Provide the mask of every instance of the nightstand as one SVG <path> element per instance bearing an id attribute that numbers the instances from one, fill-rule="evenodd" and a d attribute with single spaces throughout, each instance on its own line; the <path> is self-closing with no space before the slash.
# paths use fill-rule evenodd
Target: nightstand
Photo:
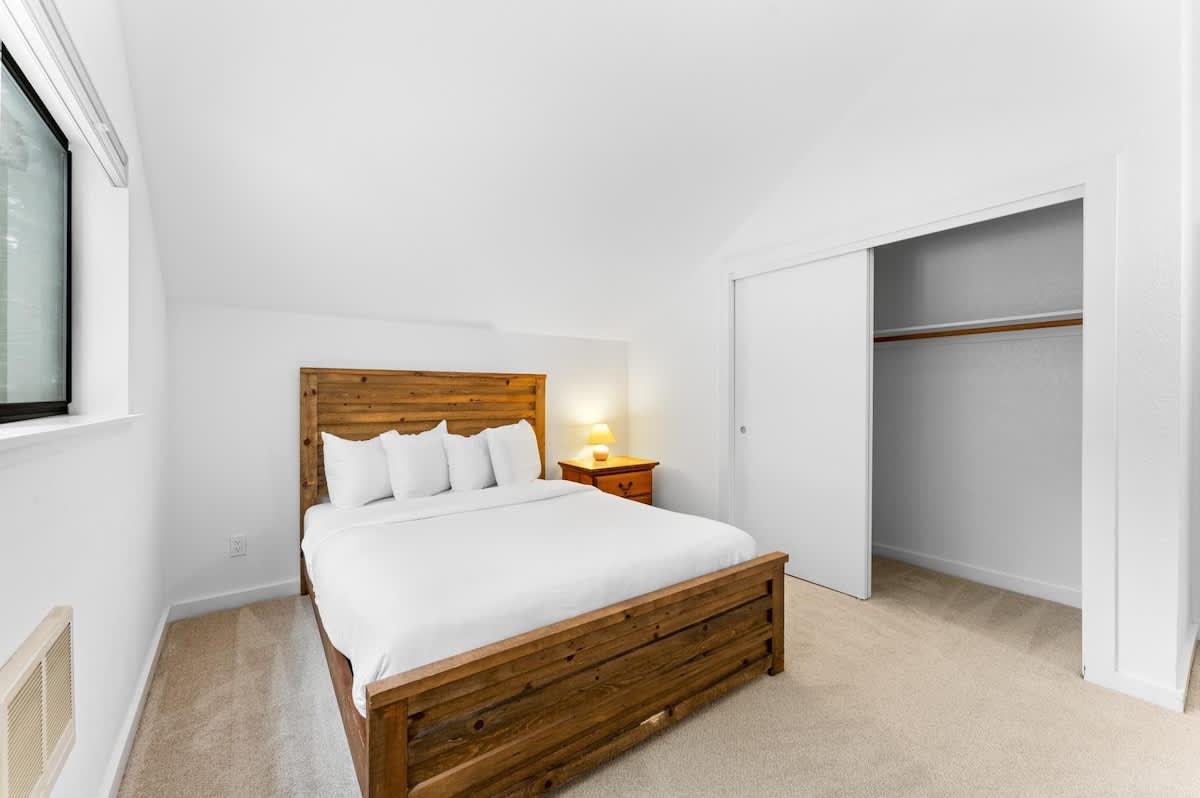
<path id="1" fill-rule="evenodd" d="M 595 486 L 605 492 L 647 504 L 652 504 L 653 487 L 652 472 L 659 462 L 615 455 L 602 462 L 589 459 L 559 461 L 564 480 Z"/>

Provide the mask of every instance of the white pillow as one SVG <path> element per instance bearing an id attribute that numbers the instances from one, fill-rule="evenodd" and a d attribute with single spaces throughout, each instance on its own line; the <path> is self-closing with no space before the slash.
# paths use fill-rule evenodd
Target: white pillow
<path id="1" fill-rule="evenodd" d="M 424 497 L 448 490 L 450 485 L 447 461 L 443 440 L 447 433 L 444 419 L 435 428 L 421 433 L 401 435 L 392 429 L 380 436 L 387 459 L 392 491 L 397 499 Z"/>
<path id="2" fill-rule="evenodd" d="M 342 508 L 358 507 L 375 500 L 392 496 L 392 487 L 389 478 L 388 460 L 379 436 L 363 441 L 346 440 L 322 431 L 324 465 L 330 500 L 335 507 Z"/>
<path id="3" fill-rule="evenodd" d="M 497 484 L 501 486 L 535 480 L 540 476 L 542 468 L 541 457 L 533 427 L 526 421 L 522 420 L 515 424 L 494 428 L 489 428 L 484 431 Z"/>
<path id="4" fill-rule="evenodd" d="M 451 489 L 456 491 L 481 489 L 496 485 L 496 479 L 491 461 L 486 435 L 482 432 L 470 437 L 454 434 L 447 434 L 443 440 L 448 461 L 449 477 Z"/>

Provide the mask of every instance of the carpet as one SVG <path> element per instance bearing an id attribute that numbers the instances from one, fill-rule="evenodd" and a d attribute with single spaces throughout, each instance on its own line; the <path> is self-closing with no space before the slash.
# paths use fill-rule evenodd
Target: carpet
<path id="1" fill-rule="evenodd" d="M 791 578 L 787 585 L 787 672 L 758 679 L 558 792 L 571 798 L 622 796 L 943 796 L 984 795 L 1061 796 L 1200 796 L 1200 674 L 1194 674 L 1188 714 L 1173 713 L 1085 682 L 1080 677 L 1080 612 L 1075 609 L 877 558 L 871 600 L 864 602 Z M 186 796 L 356 796 L 357 786 L 308 598 L 271 600 L 170 625 L 120 792 L 123 798 Z"/>

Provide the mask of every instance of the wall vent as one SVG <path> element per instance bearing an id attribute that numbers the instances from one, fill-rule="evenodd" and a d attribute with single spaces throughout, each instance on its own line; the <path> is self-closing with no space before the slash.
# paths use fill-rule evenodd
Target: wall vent
<path id="1" fill-rule="evenodd" d="M 73 613 L 70 607 L 55 607 L 0 670 L 0 798 L 39 798 L 48 795 L 75 741 L 72 636 Z"/>

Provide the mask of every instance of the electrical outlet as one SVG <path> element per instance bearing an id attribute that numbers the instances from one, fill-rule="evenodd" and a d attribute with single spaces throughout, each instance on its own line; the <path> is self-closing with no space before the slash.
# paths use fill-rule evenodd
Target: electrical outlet
<path id="1" fill-rule="evenodd" d="M 245 534 L 240 534 L 229 537 L 229 557 L 238 557 L 245 556 L 247 552 L 247 542 Z"/>

